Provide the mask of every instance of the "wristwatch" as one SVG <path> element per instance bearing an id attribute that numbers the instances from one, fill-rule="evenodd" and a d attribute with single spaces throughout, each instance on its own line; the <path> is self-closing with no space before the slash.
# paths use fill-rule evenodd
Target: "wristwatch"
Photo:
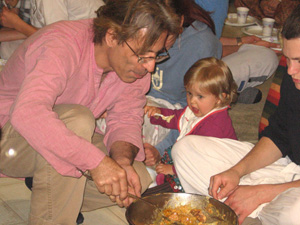
<path id="1" fill-rule="evenodd" d="M 243 44 L 241 37 L 237 37 L 236 39 L 237 41 L 237 45 L 240 46 Z"/>

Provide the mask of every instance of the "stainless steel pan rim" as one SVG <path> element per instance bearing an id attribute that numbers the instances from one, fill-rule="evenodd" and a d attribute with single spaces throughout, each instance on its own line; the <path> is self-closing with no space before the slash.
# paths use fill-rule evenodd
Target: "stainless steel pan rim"
<path id="1" fill-rule="evenodd" d="M 225 215 L 225 222 L 219 224 L 234 225 L 238 225 L 238 218 L 234 211 L 230 207 L 223 203 L 215 199 L 203 195 L 183 193 L 159 193 L 161 194 L 156 194 L 144 197 L 147 200 L 161 208 L 168 207 L 175 207 L 180 205 L 190 204 L 194 208 L 204 209 L 207 203 L 212 204 L 220 213 Z M 130 225 L 144 225 L 153 223 L 155 219 L 154 207 L 149 207 L 149 205 L 140 200 L 136 200 L 127 208 L 126 213 L 126 218 Z"/>

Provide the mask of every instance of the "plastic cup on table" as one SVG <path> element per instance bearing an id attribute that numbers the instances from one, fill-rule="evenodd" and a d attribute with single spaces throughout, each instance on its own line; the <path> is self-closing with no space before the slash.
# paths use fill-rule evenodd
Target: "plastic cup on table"
<path id="1" fill-rule="evenodd" d="M 249 10 L 247 7 L 238 7 L 237 10 L 237 23 L 240 24 L 245 24 L 246 22 Z"/>
<path id="2" fill-rule="evenodd" d="M 267 37 L 272 36 L 272 32 L 275 20 L 271 18 L 264 18 L 262 19 L 263 25 L 262 36 L 263 36 Z"/>

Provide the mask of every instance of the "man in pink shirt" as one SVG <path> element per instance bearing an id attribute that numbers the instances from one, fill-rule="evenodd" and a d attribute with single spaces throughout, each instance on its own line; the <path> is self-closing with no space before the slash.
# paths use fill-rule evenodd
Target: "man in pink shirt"
<path id="1" fill-rule="evenodd" d="M 146 101 L 145 96 L 150 84 L 150 72 L 154 71 L 155 63 L 167 58 L 169 55 L 161 55 L 165 50 L 165 42 L 168 35 L 177 35 L 180 30 L 180 19 L 173 11 L 172 7 L 167 6 L 160 0 L 111 0 L 97 11 L 97 18 L 93 20 L 65 21 L 55 23 L 40 30 L 26 40 L 14 53 L 0 74 L 0 124 L 2 135 L 0 143 L 0 172 L 10 177 L 26 177 L 33 176 L 33 183 L 29 224 L 74 224 L 79 211 L 91 210 L 116 203 L 120 206 L 127 206 L 133 201 L 126 196 L 128 192 L 139 196 L 152 181 L 143 164 L 144 154 L 141 133 L 143 119 L 143 107 Z M 95 127 L 95 120 L 107 111 L 105 136 L 98 133 Z M 87 181 L 86 177 L 90 177 L 93 181 Z"/>

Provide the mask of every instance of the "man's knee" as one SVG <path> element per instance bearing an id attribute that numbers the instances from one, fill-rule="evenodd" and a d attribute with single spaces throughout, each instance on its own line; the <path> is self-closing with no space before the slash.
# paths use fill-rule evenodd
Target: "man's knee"
<path id="1" fill-rule="evenodd" d="M 263 224 L 272 224 L 276 225 L 277 224 L 281 224 L 298 225 L 300 220 L 300 213 L 299 215 L 300 207 L 300 189 L 299 187 L 297 188 L 291 188 L 282 193 L 275 199 L 262 209 L 259 216 Z"/>
<path id="2" fill-rule="evenodd" d="M 204 150 L 205 149 L 200 146 L 206 146 L 201 143 L 205 142 L 206 138 L 201 136 L 193 135 L 188 135 L 181 139 L 177 142 L 174 145 L 171 152 L 173 159 L 177 158 L 182 156 L 182 154 L 184 155 L 189 154 L 186 152 L 195 151 L 200 152 Z"/>
<path id="3" fill-rule="evenodd" d="M 283 193 L 287 198 L 286 204 L 290 205 L 289 206 L 289 207 L 283 207 L 281 212 L 279 215 L 279 224 L 299 225 L 300 221 L 300 213 L 299 215 L 300 209 L 300 188 L 293 188 L 289 189 Z M 284 203 L 280 205 L 283 206 L 284 206 Z"/>
<path id="4" fill-rule="evenodd" d="M 67 128 L 71 130 L 76 134 L 90 141 L 95 129 L 95 123 L 96 125 L 95 119 L 93 114 L 87 107 L 80 105 L 57 105 L 54 107 L 54 111 L 58 114 L 59 118 L 60 119 L 66 124 Z"/>

